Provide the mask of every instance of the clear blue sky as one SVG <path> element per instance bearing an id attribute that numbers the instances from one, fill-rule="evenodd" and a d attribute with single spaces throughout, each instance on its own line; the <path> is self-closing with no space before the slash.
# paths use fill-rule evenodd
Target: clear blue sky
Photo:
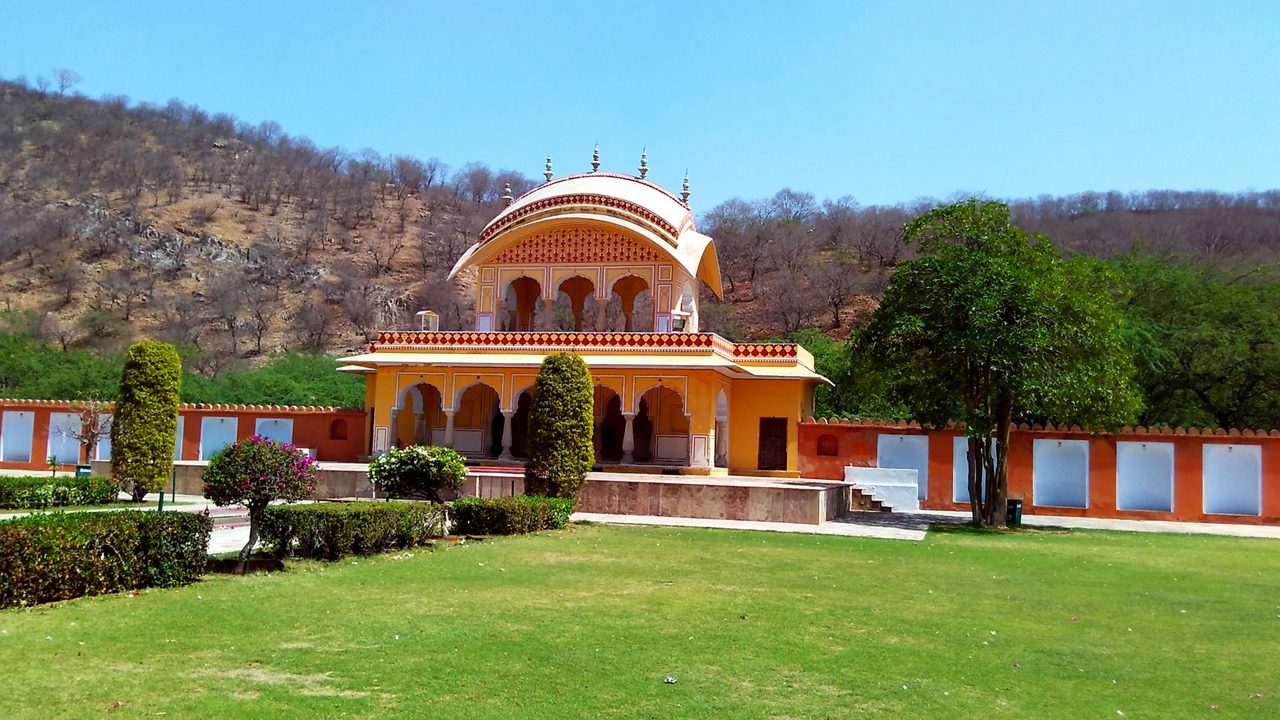
<path id="1" fill-rule="evenodd" d="M 642 146 L 648 147 L 652 179 L 676 189 L 688 167 L 697 211 L 734 196 L 758 199 L 786 186 L 828 198 L 849 194 L 864 203 L 892 203 L 965 191 L 1004 197 L 1152 188 L 1237 190 L 1280 188 L 1280 2 L 1035 2 L 581 2 L 190 2 L 76 3 L 42 0 L 9 3 L 0 16 L 0 77 L 51 75 L 53 67 L 71 68 L 84 78 L 77 90 L 87 95 L 119 94 L 160 104 L 174 97 L 251 121 L 270 120 L 321 145 L 438 157 L 455 166 L 472 159 L 537 177 L 549 152 L 558 175 L 587 169 L 593 142 L 599 141 L 604 169 L 634 173 Z"/>

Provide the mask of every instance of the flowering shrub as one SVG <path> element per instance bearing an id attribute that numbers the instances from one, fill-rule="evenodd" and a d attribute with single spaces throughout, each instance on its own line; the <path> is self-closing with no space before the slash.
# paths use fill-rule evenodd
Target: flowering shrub
<path id="1" fill-rule="evenodd" d="M 369 480 L 379 492 L 396 497 L 422 497 L 434 501 L 440 501 L 440 491 L 445 490 L 456 491 L 460 489 L 467 473 L 463 456 L 449 448 L 433 446 L 410 446 L 403 448 L 392 448 L 369 463 Z"/>
<path id="2" fill-rule="evenodd" d="M 238 504 L 248 508 L 250 517 L 250 539 L 240 556 L 246 560 L 257 542 L 263 511 L 271 502 L 279 500 L 290 502 L 313 498 L 319 469 L 313 458 L 290 444 L 282 444 L 257 435 L 237 442 L 214 454 L 203 474 L 203 495 L 219 506 Z"/>

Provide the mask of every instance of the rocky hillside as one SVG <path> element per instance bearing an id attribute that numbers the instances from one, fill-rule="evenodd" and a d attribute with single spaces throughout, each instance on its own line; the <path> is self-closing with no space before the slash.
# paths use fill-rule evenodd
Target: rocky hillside
<path id="1" fill-rule="evenodd" d="M 444 280 L 449 268 L 498 209 L 505 184 L 518 194 L 533 184 L 524 175 L 472 163 L 453 169 L 438 161 L 317 147 L 271 123 L 252 125 L 175 101 L 163 106 L 131 103 L 122 97 L 89 98 L 0 81 L 0 288 L 9 320 L 67 348 L 117 348 L 136 336 L 154 336 L 191 347 L 196 367 L 209 375 L 283 348 L 337 353 L 356 348 L 379 327 L 407 327 L 418 308 L 437 309 L 446 328 L 468 327 L 472 319 L 466 288 Z M 717 238 L 727 294 L 726 303 L 704 305 L 707 324 L 730 337 L 761 338 L 812 326 L 841 338 L 872 308 L 890 270 L 911 253 L 900 241 L 900 224 L 934 202 L 867 208 L 849 198 L 820 202 L 812 195 L 784 189 L 768 200 L 727 202 L 702 214 L 699 228 Z M 1201 263 L 1254 265 L 1280 256 L 1280 191 L 1234 195 L 1165 192 L 1089 194 L 1012 203 L 1019 222 L 1074 250 L 1106 256 L 1138 249 L 1189 256 Z"/>

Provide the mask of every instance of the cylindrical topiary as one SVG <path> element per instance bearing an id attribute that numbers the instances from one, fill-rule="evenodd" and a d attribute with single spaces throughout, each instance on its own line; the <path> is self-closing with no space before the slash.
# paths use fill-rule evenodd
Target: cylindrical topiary
<path id="1" fill-rule="evenodd" d="M 402 448 L 392 448 L 380 455 L 369 463 L 368 477 L 372 485 L 385 495 L 406 498 L 423 498 L 434 501 L 441 501 L 440 492 L 446 490 L 459 491 L 467 474 L 464 458 L 454 450 L 445 447 L 416 445 Z"/>
<path id="2" fill-rule="evenodd" d="M 283 444 L 256 435 L 226 447 L 213 456 L 203 474 L 203 495 L 219 506 L 241 504 L 249 510 L 250 524 L 250 537 L 241 554 L 241 559 L 246 561 L 257 542 L 263 513 L 271 501 L 282 500 L 288 502 L 314 498 L 319 468 L 312 457 L 290 444 Z"/>
<path id="3" fill-rule="evenodd" d="M 121 376 L 120 388 L 110 431 L 112 447 L 112 473 L 118 484 L 132 494 L 134 501 L 141 502 L 148 493 L 162 489 L 172 470 L 182 369 L 181 360 L 174 346 L 154 340 L 147 340 L 132 345 L 127 352 Z"/>
<path id="4" fill-rule="evenodd" d="M 529 457 L 526 466 L 526 493 L 576 499 L 594 462 L 594 390 L 590 371 L 581 357 L 570 353 L 558 353 L 545 357 L 535 382 L 530 410 L 528 435 Z"/>

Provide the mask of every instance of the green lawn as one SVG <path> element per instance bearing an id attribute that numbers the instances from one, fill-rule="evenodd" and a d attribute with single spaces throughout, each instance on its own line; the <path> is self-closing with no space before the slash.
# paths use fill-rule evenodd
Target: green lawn
<path id="1" fill-rule="evenodd" d="M 323 718 L 327 717 L 462 718 L 1117 718 L 1280 718 L 1280 542 L 1147 534 L 1023 532 L 1018 534 L 934 533 L 921 543 L 784 534 L 580 525 L 566 531 L 324 565 L 299 563 L 288 573 L 244 578 L 219 575 L 187 588 L 80 600 L 55 607 L 0 612 L 0 664 L 6 672 L 0 717 Z"/>

